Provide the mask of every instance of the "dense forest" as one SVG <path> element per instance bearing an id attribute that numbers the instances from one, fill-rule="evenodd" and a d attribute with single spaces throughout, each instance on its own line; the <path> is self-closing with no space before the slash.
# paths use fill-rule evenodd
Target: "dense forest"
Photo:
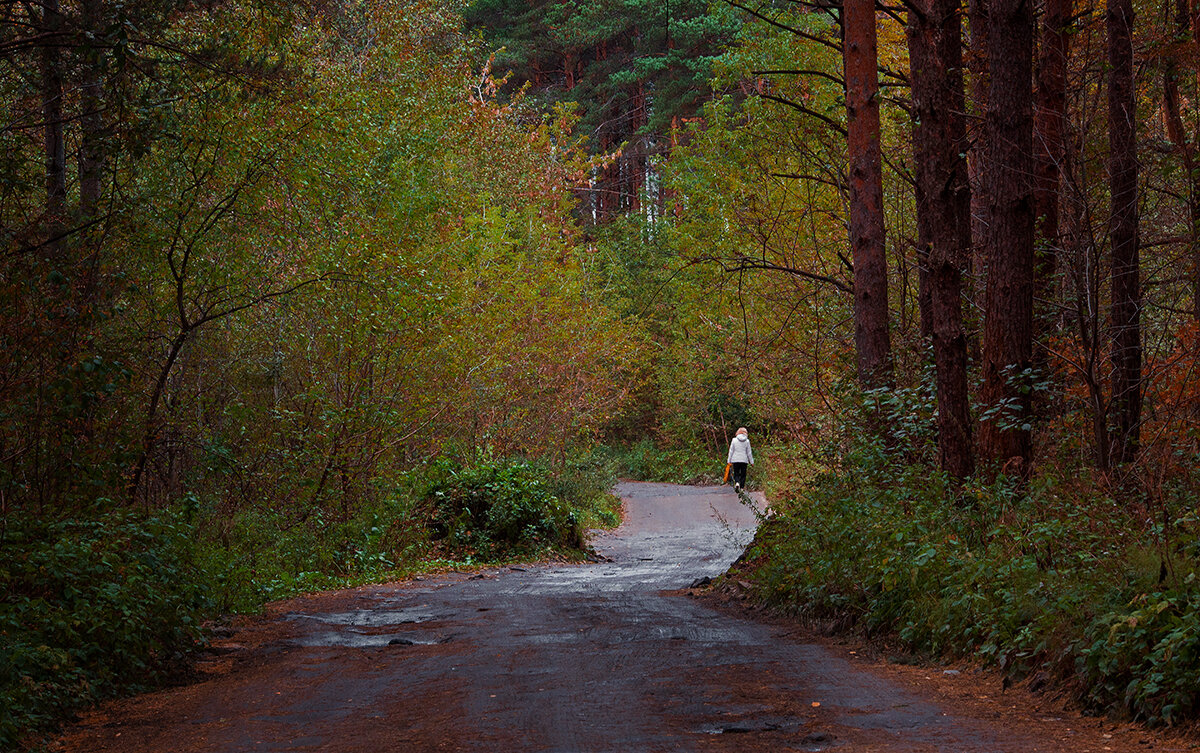
<path id="1" fill-rule="evenodd" d="M 1200 367 L 1200 5 L 1191 2 L 944 0 L 745 3 L 537 0 L 178 3 L 155 0 L 6 0 L 0 20 L 0 234 L 0 582 L 0 745 L 30 742 L 79 705 L 164 681 L 204 639 L 203 620 L 307 590 L 516 556 L 577 556 L 584 529 L 615 523 L 614 478 L 717 481 L 733 429 L 748 425 L 763 456 L 757 476 L 773 503 L 744 576 L 762 599 L 832 625 L 895 637 L 913 651 L 970 657 L 1069 691 L 1084 705 L 1170 725 L 1198 711 Z"/>

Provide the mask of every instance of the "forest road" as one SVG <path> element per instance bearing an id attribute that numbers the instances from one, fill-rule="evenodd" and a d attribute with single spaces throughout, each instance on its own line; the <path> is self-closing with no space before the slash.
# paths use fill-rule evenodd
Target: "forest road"
<path id="1" fill-rule="evenodd" d="M 88 714 L 53 746 L 65 751 L 372 751 L 550 751 L 558 753 L 635 753 L 661 751 L 1000 751 L 1125 750 L 1099 731 L 1075 741 L 1070 719 L 1027 731 L 1009 721 L 956 710 L 845 650 L 818 645 L 782 621 L 759 621 L 678 593 L 698 578 L 721 574 L 751 538 L 756 518 L 728 489 L 623 482 L 616 491 L 625 499 L 626 521 L 616 532 L 598 534 L 592 543 L 607 560 L 588 565 L 535 565 L 447 575 L 306 597 L 273 605 L 267 618 L 253 621 L 228 638 L 203 668 L 208 677 L 196 683 L 110 704 Z"/>

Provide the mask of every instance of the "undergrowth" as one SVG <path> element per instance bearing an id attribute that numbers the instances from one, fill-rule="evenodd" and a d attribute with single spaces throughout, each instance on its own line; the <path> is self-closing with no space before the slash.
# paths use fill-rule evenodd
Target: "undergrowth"
<path id="1" fill-rule="evenodd" d="M 669 447 L 660 447 L 650 438 L 625 446 L 602 449 L 620 477 L 640 481 L 686 484 L 720 484 L 725 465 L 726 452 L 724 448 L 717 449 L 696 445 L 684 445 Z M 769 451 L 766 445 L 755 442 L 754 449 L 756 464 L 748 476 L 748 488 L 755 489 L 763 485 L 760 473 L 765 473 Z"/>
<path id="2" fill-rule="evenodd" d="M 125 511 L 80 511 L 75 518 L 52 522 L 12 510 L 0 523 L 0 714 L 0 751 L 36 747 L 39 739 L 78 709 L 102 699 L 156 687 L 181 675 L 190 653 L 205 644 L 203 622 L 221 614 L 255 612 L 265 603 L 302 593 L 396 579 L 416 573 L 547 555 L 579 556 L 585 529 L 619 524 L 620 501 L 608 493 L 615 478 L 612 463 L 602 455 L 579 454 L 553 467 L 517 459 L 489 459 L 469 463 L 441 461 L 403 473 L 400 483 L 371 502 L 350 510 L 289 506 L 250 505 L 231 513 L 222 505 L 188 497 L 172 508 L 152 516 Z"/>
<path id="3" fill-rule="evenodd" d="M 1169 724 L 1195 714 L 1200 696 L 1200 559 L 1195 543 L 1200 525 L 1190 498 L 1160 499 L 1158 510 L 1144 500 L 1118 502 L 1099 484 L 1079 475 L 1044 473 L 1023 488 L 1006 480 L 957 488 L 923 462 L 907 464 L 865 442 L 792 464 L 804 472 L 783 475 L 770 490 L 773 510 L 747 557 L 753 568 L 745 574 L 762 598 L 802 615 L 897 639 L 913 653 L 974 659 L 999 668 L 1015 679 L 1033 677 L 1068 688 L 1085 706 L 1100 712 L 1117 712 L 1155 724 Z"/>
<path id="4" fill-rule="evenodd" d="M 204 585 L 196 580 L 190 557 L 191 528 L 170 513 L 150 518 L 122 512 L 107 512 L 86 521 L 43 522 L 29 519 L 9 520 L 0 535 L 0 582 L 4 595 L 0 605 L 0 749 L 12 750 L 31 732 L 48 728 L 79 706 L 122 693 L 134 692 L 159 684 L 181 669 L 188 651 L 202 641 L 200 621 L 213 608 Z"/>
<path id="5" fill-rule="evenodd" d="M 587 479 L 596 475 L 576 472 L 553 475 L 545 468 L 519 460 L 485 460 L 470 465 L 443 460 L 432 467 L 429 474 L 432 482 L 424 496 L 430 505 L 431 526 L 435 538 L 451 553 L 471 561 L 485 561 L 584 547 L 584 533 L 589 524 L 614 525 L 619 517 L 619 500 L 615 510 L 605 488 L 597 484 L 589 485 Z"/>

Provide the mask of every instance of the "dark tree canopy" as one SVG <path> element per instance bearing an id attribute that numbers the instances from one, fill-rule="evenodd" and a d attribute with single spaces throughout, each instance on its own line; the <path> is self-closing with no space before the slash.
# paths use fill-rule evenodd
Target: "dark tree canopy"
<path id="1" fill-rule="evenodd" d="M 545 107 L 558 103 L 575 103 L 580 117 L 579 129 L 595 152 L 609 152 L 626 144 L 622 158 L 605 168 L 593 193 L 591 211 L 599 219 L 640 208 L 643 193 L 656 191 L 647 181 L 652 157 L 668 153 L 684 120 L 695 117 L 712 95 L 712 61 L 733 38 L 741 24 L 733 13 L 714 10 L 704 0 L 677 0 L 673 2 L 583 2 L 551 0 L 478 0 L 464 13 L 468 26 L 481 32 L 488 47 L 498 51 L 495 62 L 498 74 L 509 75 L 511 91 L 528 86 L 535 102 Z"/>

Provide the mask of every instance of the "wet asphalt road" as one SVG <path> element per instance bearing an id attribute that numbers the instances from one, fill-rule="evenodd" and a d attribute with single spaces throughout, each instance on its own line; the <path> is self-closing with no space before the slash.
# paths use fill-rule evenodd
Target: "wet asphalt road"
<path id="1" fill-rule="evenodd" d="M 960 717 L 811 643 L 797 642 L 782 628 L 720 612 L 675 591 L 704 576 L 720 575 L 750 541 L 756 519 L 729 489 L 625 483 L 616 490 L 626 500 L 627 520 L 617 532 L 600 534 L 593 544 L 608 560 L 584 566 L 542 565 L 443 576 L 297 600 L 284 606 L 273 634 L 246 648 L 234 668 L 205 682 L 128 701 L 76 728 L 63 741 L 65 751 L 552 751 L 558 753 L 626 753 L 642 751 L 1031 751 L 1056 749 L 987 724 Z"/>

